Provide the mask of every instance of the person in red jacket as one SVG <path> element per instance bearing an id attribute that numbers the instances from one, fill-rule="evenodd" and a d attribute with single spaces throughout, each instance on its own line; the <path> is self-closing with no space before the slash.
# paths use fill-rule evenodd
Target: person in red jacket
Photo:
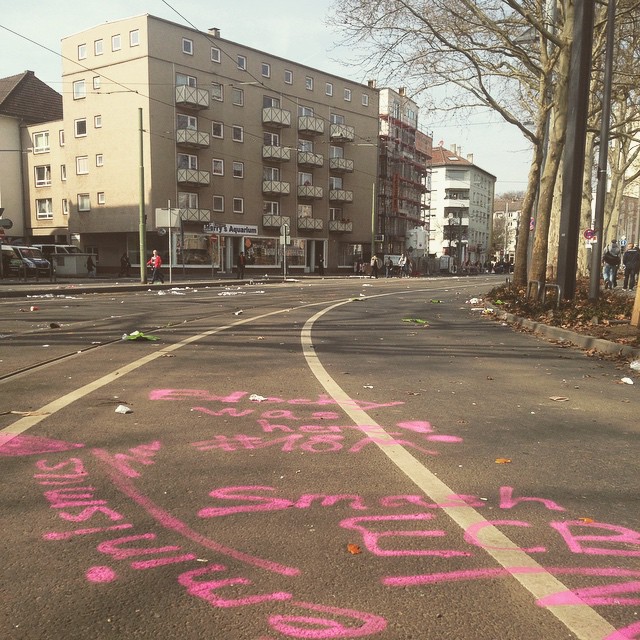
<path id="1" fill-rule="evenodd" d="M 164 283 L 164 277 L 161 271 L 162 260 L 156 249 L 154 249 L 151 257 L 146 265 L 152 268 L 152 275 L 151 284 L 154 284 L 157 279 Z"/>

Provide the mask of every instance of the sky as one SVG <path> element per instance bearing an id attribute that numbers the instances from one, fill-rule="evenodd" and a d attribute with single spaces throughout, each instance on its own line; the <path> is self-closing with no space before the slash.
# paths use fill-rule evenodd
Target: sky
<path id="1" fill-rule="evenodd" d="M 349 48 L 338 46 L 342 35 L 325 23 L 334 0 L 271 0 L 226 0 L 215 2 L 208 0 L 98 0 L 43 2 L 39 0 L 23 0 L 3 7 L 0 17 L 0 77 L 7 77 L 29 70 L 56 90 L 61 91 L 60 39 L 106 22 L 146 13 L 205 31 L 213 26 L 219 28 L 223 38 L 365 84 L 370 79 L 362 70 L 350 63 Z M 495 194 L 525 190 L 531 154 L 530 146 L 514 128 L 501 122 L 498 116 L 485 110 L 464 122 L 455 122 L 421 108 L 418 127 L 433 136 L 434 146 L 441 142 L 448 150 L 457 145 L 463 157 L 473 153 L 473 164 L 497 177 Z"/>

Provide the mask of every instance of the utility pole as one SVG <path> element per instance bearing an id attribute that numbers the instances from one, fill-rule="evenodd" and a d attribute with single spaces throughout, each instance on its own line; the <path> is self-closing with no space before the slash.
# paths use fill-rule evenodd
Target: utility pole
<path id="1" fill-rule="evenodd" d="M 139 239 L 140 261 L 140 280 L 142 284 L 147 284 L 146 263 L 146 226 L 145 203 L 144 170 L 143 128 L 143 111 L 140 107 L 138 111 L 139 117 Z"/>

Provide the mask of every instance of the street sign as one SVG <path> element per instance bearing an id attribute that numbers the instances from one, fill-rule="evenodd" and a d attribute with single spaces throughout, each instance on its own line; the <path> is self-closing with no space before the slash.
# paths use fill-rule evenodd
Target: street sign
<path id="1" fill-rule="evenodd" d="M 592 240 L 595 236 L 596 235 L 594 230 L 592 229 L 586 229 L 583 233 L 584 238 L 588 240 Z"/>
<path id="2" fill-rule="evenodd" d="M 10 229 L 14 226 L 12 220 L 8 219 L 0 218 L 0 228 L 6 229 Z"/>

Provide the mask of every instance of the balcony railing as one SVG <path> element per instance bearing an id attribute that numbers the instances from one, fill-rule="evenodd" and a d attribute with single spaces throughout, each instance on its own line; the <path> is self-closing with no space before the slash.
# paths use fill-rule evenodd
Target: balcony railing
<path id="1" fill-rule="evenodd" d="M 323 188 L 318 186 L 308 185 L 299 185 L 297 189 L 298 193 L 298 197 L 302 199 L 322 199 L 323 195 Z"/>
<path id="2" fill-rule="evenodd" d="M 278 195 L 289 195 L 291 185 L 287 182 L 268 180 L 264 180 L 262 184 L 262 190 L 263 194 Z"/>
<path id="3" fill-rule="evenodd" d="M 331 124 L 330 131 L 330 137 L 332 141 L 353 142 L 355 139 L 355 130 L 353 126 L 346 125 L 342 124 Z"/>
<path id="4" fill-rule="evenodd" d="M 176 105 L 180 106 L 189 107 L 195 109 L 207 109 L 209 106 L 209 92 L 205 90 L 199 89 L 185 85 L 180 85 L 176 87 Z"/>
<path id="5" fill-rule="evenodd" d="M 351 203 L 353 200 L 353 192 L 348 190 L 336 189 L 331 189 L 329 193 L 329 200 L 347 203 Z"/>
<path id="6" fill-rule="evenodd" d="M 177 174 L 177 183 L 192 186 L 208 186 L 210 183 L 210 173 L 206 171 L 202 171 L 190 169 L 178 169 Z"/>
<path id="7" fill-rule="evenodd" d="M 275 127 L 282 128 L 291 126 L 291 112 L 283 109 L 272 107 L 262 108 L 262 123 Z"/>
<path id="8" fill-rule="evenodd" d="M 328 224 L 328 228 L 330 232 L 336 232 L 349 233 L 353 231 L 353 224 L 351 221 L 337 220 L 331 220 Z"/>
<path id="9" fill-rule="evenodd" d="M 291 148 L 287 147 L 283 147 L 270 145 L 264 145 L 262 148 L 262 158 L 266 160 L 275 161 L 289 161 L 291 158 Z"/>
<path id="10" fill-rule="evenodd" d="M 312 116 L 298 116 L 298 131 L 313 135 L 324 134 L 324 119 Z"/>
<path id="11" fill-rule="evenodd" d="M 306 217 L 298 217 L 297 222 L 297 228 L 301 230 L 306 230 L 321 231 L 323 228 L 323 220 L 318 218 Z"/>
<path id="12" fill-rule="evenodd" d="M 182 221 L 209 222 L 211 221 L 211 211 L 208 209 L 196 209 L 186 208 L 184 209 L 179 209 L 179 216 Z"/>
<path id="13" fill-rule="evenodd" d="M 176 140 L 177 144 L 193 148 L 207 148 L 210 144 L 210 134 L 190 129 L 178 129 L 176 132 Z"/>
<path id="14" fill-rule="evenodd" d="M 324 156 L 320 154 L 315 153 L 306 151 L 298 151 L 298 164 L 302 166 L 318 167 L 322 167 L 324 163 Z"/>
<path id="15" fill-rule="evenodd" d="M 289 216 L 285 216 L 269 214 L 263 214 L 262 221 L 262 226 L 265 228 L 280 228 L 283 224 L 290 225 L 291 221 Z"/>
<path id="16" fill-rule="evenodd" d="M 353 172 L 354 168 L 353 160 L 342 158 L 336 157 L 338 158 L 330 158 L 329 169 L 336 172 L 347 173 Z"/>

